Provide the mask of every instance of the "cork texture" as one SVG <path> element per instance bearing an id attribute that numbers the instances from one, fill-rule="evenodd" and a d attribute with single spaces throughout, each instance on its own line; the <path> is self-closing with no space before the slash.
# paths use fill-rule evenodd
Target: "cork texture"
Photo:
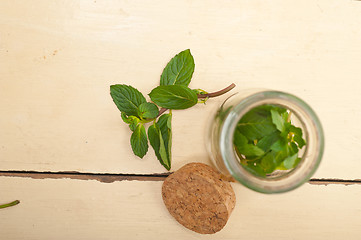
<path id="1" fill-rule="evenodd" d="M 223 180 L 221 174 L 209 166 L 202 163 L 189 163 L 165 179 L 162 188 L 162 194 L 163 200 L 169 212 L 180 224 L 193 231 L 203 234 L 210 234 L 218 232 L 225 226 L 232 211 L 235 206 L 236 199 L 235 194 L 229 182 Z"/>

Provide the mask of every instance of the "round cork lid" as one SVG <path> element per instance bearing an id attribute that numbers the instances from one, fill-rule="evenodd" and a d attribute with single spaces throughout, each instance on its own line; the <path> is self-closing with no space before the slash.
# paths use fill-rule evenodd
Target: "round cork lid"
<path id="1" fill-rule="evenodd" d="M 222 179 L 221 174 L 208 165 L 200 163 L 191 163 L 186 165 L 166 178 L 162 187 L 162 194 L 163 200 L 170 214 L 180 223 L 187 228 L 196 232 L 204 234 L 210 234 L 220 231 L 225 225 L 235 205 L 236 197 L 230 183 Z"/>

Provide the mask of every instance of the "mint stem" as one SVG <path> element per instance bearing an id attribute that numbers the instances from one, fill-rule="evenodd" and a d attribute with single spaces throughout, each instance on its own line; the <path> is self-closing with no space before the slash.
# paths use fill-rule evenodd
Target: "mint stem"
<path id="1" fill-rule="evenodd" d="M 205 94 L 198 94 L 198 98 L 205 98 L 209 97 L 207 98 L 217 97 L 226 93 L 233 89 L 236 86 L 233 82 L 232 84 L 225 88 L 219 91 L 211 93 Z"/>
<path id="2" fill-rule="evenodd" d="M 165 108 L 161 108 L 159 111 L 159 113 L 157 117 L 158 117 L 166 111 L 169 109 Z"/>
<path id="3" fill-rule="evenodd" d="M 202 99 L 216 97 L 220 96 L 228 92 L 233 89 L 236 86 L 233 82 L 232 84 L 225 88 L 219 91 L 211 93 L 203 94 L 197 94 L 198 98 Z M 158 117 L 162 114 L 167 110 L 169 110 L 166 108 L 161 108 L 157 117 Z"/>
<path id="4" fill-rule="evenodd" d="M 0 210 L 1 208 L 5 208 L 9 207 L 14 206 L 20 203 L 20 201 L 18 200 L 16 200 L 12 202 L 6 204 L 0 205 Z"/>

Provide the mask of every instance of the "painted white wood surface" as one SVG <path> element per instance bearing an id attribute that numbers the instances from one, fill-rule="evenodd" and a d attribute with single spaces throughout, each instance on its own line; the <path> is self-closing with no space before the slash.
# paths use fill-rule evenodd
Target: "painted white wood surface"
<path id="1" fill-rule="evenodd" d="M 0 210 L 0 235 L 2 239 L 11 240 L 41 240 L 70 239 L 74 240 L 127 239 L 135 240 L 152 239 L 251 239 L 255 240 L 270 239 L 288 240 L 319 239 L 342 239 L 355 240 L 360 239 L 361 219 L 361 207 L 359 203 L 361 196 L 361 189 L 359 185 L 347 186 L 339 185 L 319 186 L 307 184 L 301 188 L 290 193 L 277 195 L 263 195 L 247 189 L 238 184 L 233 184 L 237 199 L 237 204 L 225 228 L 213 235 L 200 235 L 185 228 L 176 222 L 168 212 L 163 204 L 161 196 L 161 188 L 162 182 L 150 182 L 126 181 L 109 184 L 92 181 L 71 180 L 67 179 L 57 180 L 37 180 L 21 178 L 0 177 L 2 197 L 1 201 L 20 199 L 21 203 L 14 207 Z"/>
<path id="2" fill-rule="evenodd" d="M 351 179 L 360 178 L 361 164 L 357 151 L 361 146 L 361 80 L 361 2 L 340 0 L 268 1 L 168 1 L 164 0 L 106 1 L 54 0 L 27 1 L 1 0 L 0 8 L 0 169 L 5 170 L 69 171 L 127 173 L 157 173 L 165 171 L 157 161 L 152 150 L 142 161 L 133 155 L 129 146 L 130 131 L 121 121 L 120 116 L 109 95 L 109 85 L 117 83 L 131 84 L 146 94 L 158 84 L 162 69 L 172 56 L 183 49 L 190 48 L 195 58 L 196 68 L 191 87 L 212 91 L 220 89 L 233 82 L 237 84 L 235 91 L 252 88 L 268 88 L 291 92 L 306 100 L 318 113 L 324 126 L 326 135 L 326 150 L 323 163 L 315 176 Z M 189 161 L 208 161 L 204 146 L 205 125 L 212 109 L 225 98 L 209 101 L 208 106 L 198 106 L 190 110 L 174 112 L 173 171 Z"/>

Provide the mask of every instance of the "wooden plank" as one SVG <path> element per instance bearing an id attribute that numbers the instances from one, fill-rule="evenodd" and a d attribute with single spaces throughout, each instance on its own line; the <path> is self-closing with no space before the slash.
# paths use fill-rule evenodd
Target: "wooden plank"
<path id="1" fill-rule="evenodd" d="M 72 239 L 159 239 L 224 239 L 329 239 L 359 239 L 361 224 L 361 208 L 359 201 L 361 194 L 361 189 L 359 185 L 348 186 L 336 185 L 323 186 L 307 184 L 297 190 L 286 194 L 272 195 L 265 195 L 251 191 L 238 184 L 233 184 L 237 199 L 236 207 L 224 229 L 215 235 L 200 235 L 186 229 L 175 221 L 166 210 L 161 198 L 161 182 L 122 181 L 109 184 L 92 181 L 70 180 L 39 180 L 10 177 L 0 177 L 1 202 L 18 199 L 22 202 L 14 207 L 0 210 L 0 234 L 3 239 L 11 240 Z"/>
<path id="2" fill-rule="evenodd" d="M 29 2 L 4 0 L 0 2 L 0 113 L 0 157 L 2 170 L 66 171 L 125 173 L 159 173 L 165 170 L 157 161 L 152 151 L 142 160 L 134 157 L 129 146 L 130 130 L 120 121 L 120 116 L 109 95 L 109 85 L 117 83 L 132 84 L 146 94 L 158 84 L 160 73 L 167 62 L 175 53 L 190 47 L 196 61 L 196 69 L 191 87 L 214 91 L 222 88 L 233 82 L 237 84 L 235 91 L 253 88 L 268 88 L 291 92 L 306 100 L 318 113 L 324 125 L 326 136 L 326 150 L 323 163 L 315 177 L 354 179 L 360 178 L 361 163 L 355 149 L 361 148 L 361 107 L 360 103 L 361 45 L 361 3 L 356 1 L 322 0 L 291 1 L 209 1 L 205 2 L 156 0 L 151 2 L 142 0 L 130 1 L 44 1 Z M 173 171 L 191 160 L 207 162 L 204 134 L 207 121 L 212 111 L 225 97 L 211 101 L 205 106 L 199 105 L 190 110 L 174 112 Z"/>

